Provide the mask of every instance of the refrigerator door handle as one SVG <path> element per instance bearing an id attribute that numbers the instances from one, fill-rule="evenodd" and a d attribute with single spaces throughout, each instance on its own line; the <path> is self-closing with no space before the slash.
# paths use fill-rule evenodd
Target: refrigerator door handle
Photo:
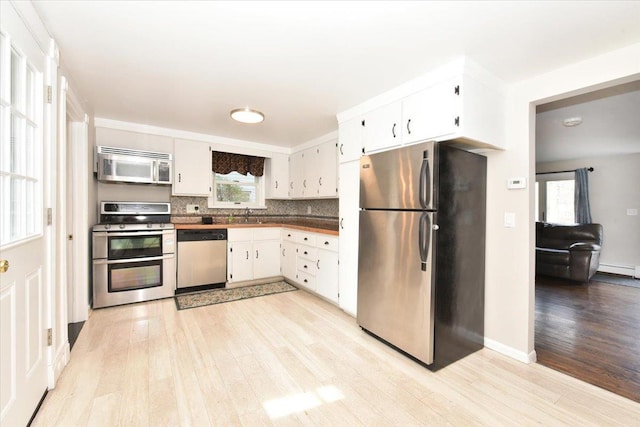
<path id="1" fill-rule="evenodd" d="M 425 212 L 421 215 L 419 223 L 419 250 L 421 261 L 421 271 L 427 271 L 427 265 L 428 251 L 430 244 L 431 233 L 431 229 L 429 213 Z"/>
<path id="2" fill-rule="evenodd" d="M 419 194 L 421 207 L 425 209 L 429 208 L 431 190 L 430 173 L 430 168 L 428 155 L 428 151 L 423 152 L 423 156 L 420 173 L 419 188 Z"/>

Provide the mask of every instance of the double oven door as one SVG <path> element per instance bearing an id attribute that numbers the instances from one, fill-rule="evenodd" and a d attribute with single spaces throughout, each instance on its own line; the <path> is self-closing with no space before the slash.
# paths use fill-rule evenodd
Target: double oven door
<path id="1" fill-rule="evenodd" d="M 98 308 L 174 296 L 176 281 L 175 238 L 175 230 L 93 231 L 93 307 Z"/>

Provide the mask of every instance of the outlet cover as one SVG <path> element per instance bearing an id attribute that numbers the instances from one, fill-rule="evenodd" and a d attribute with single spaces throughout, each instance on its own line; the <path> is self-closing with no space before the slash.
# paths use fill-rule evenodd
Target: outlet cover
<path id="1" fill-rule="evenodd" d="M 189 213 L 198 213 L 199 211 L 199 206 L 196 204 L 187 204 L 186 207 L 186 212 Z"/>

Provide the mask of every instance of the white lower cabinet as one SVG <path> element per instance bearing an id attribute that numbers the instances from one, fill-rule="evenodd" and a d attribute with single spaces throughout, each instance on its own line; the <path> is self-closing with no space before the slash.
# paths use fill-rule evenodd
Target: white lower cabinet
<path id="1" fill-rule="evenodd" d="M 285 240 L 283 236 L 283 240 L 281 250 L 281 273 L 285 278 L 295 282 L 296 266 L 296 260 L 297 256 L 296 249 L 296 244 L 293 242 Z"/>
<path id="2" fill-rule="evenodd" d="M 234 283 L 271 277 L 280 276 L 280 229 L 275 227 L 267 227 L 263 228 L 228 228 L 228 266 L 227 279 L 229 283 Z"/>
<path id="3" fill-rule="evenodd" d="M 242 241 L 238 242 L 228 242 L 228 282 L 230 283 L 246 281 L 254 279 L 253 272 L 253 259 L 251 255 L 253 244 L 251 241 Z"/>
<path id="4" fill-rule="evenodd" d="M 338 304 L 338 238 L 324 234 L 299 231 L 283 228 L 281 257 L 282 261 L 282 275 L 287 279 L 310 291 Z"/>
<path id="5" fill-rule="evenodd" d="M 320 295 L 338 304 L 339 300 L 339 290 L 338 281 L 339 277 L 338 264 L 338 252 L 331 251 L 331 250 L 319 249 L 317 253 L 316 270 L 316 292 Z"/>
<path id="6" fill-rule="evenodd" d="M 252 256 L 254 256 L 253 265 L 253 274 L 255 279 L 278 276 L 281 275 L 280 270 L 280 259 L 279 254 L 280 244 L 280 240 L 268 240 L 264 241 L 254 241 L 253 246 L 253 251 Z"/>

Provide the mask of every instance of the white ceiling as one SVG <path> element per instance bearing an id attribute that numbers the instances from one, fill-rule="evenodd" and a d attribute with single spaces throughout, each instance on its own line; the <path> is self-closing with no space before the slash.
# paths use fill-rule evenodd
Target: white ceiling
<path id="1" fill-rule="evenodd" d="M 337 129 L 335 114 L 465 54 L 506 82 L 514 82 L 640 41 L 640 2 L 592 1 L 556 2 L 490 2 L 427 2 L 375 1 L 279 2 L 61 1 L 34 1 L 36 9 L 60 47 L 62 64 L 72 76 L 72 85 L 97 117 L 133 122 L 292 147 Z M 247 106 L 261 110 L 267 119 L 259 125 L 239 125 L 228 118 L 230 109 Z"/>
<path id="2" fill-rule="evenodd" d="M 536 163 L 625 154 L 640 153 L 640 80 L 625 84 L 573 97 L 543 105 L 537 107 L 536 124 Z M 563 120 L 575 117 L 581 117 L 583 121 L 580 125 L 573 127 L 564 127 Z"/>

